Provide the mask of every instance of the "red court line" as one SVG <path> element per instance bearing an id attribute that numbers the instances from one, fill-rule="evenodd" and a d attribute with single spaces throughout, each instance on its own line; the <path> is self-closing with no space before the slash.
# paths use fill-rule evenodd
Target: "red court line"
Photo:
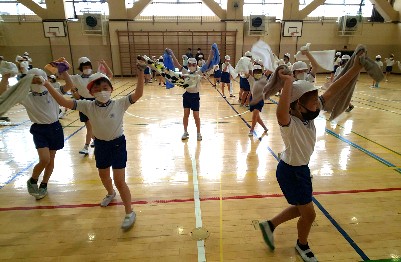
<path id="1" fill-rule="evenodd" d="M 95 204 L 79 204 L 63 205 L 41 206 L 17 207 L 12 207 L 0 208 L 0 212 L 5 211 L 32 210 L 43 209 L 50 209 L 73 208 L 82 208 L 97 207 L 100 205 L 97 203 Z M 401 187 L 397 188 L 393 188 L 371 189 L 353 190 L 333 191 L 318 192 L 314 192 L 313 195 L 325 195 L 348 194 L 365 193 L 382 192 L 397 191 L 401 191 Z M 222 200 L 229 200 L 252 199 L 268 198 L 281 197 L 284 195 L 280 194 L 266 194 L 264 195 L 246 195 L 232 196 L 222 197 Z M 195 200 L 192 198 L 185 199 L 178 199 L 156 200 L 149 201 L 145 200 L 135 201 L 131 204 L 141 205 L 145 204 L 160 203 L 177 203 L 192 202 Z M 200 201 L 213 201 L 220 200 L 220 197 L 208 197 L 204 198 L 200 198 Z M 123 202 L 112 202 L 109 206 L 119 205 L 123 205 Z"/>

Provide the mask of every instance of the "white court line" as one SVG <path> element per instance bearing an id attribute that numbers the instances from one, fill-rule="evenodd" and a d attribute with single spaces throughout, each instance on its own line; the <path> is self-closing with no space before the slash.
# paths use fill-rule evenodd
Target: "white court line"
<path id="1" fill-rule="evenodd" d="M 202 226 L 201 210 L 200 205 L 199 188 L 197 171 L 196 164 L 196 159 L 192 157 L 191 158 L 192 162 L 193 178 L 194 198 L 195 211 L 196 227 L 197 228 L 203 227 Z M 199 240 L 201 241 L 197 241 L 198 257 L 198 262 L 205 262 L 206 260 L 205 248 L 204 244 L 204 240 Z"/>

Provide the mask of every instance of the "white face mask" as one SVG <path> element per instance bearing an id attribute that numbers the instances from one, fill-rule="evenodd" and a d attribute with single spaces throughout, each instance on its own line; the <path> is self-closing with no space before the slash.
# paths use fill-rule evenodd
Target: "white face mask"
<path id="1" fill-rule="evenodd" d="M 31 90 L 34 92 L 38 93 L 42 93 L 48 90 L 47 89 L 47 88 L 42 85 L 38 84 L 31 84 Z"/>
<path id="2" fill-rule="evenodd" d="M 95 93 L 94 94 L 95 99 L 101 103 L 105 103 L 109 101 L 110 100 L 111 92 L 112 91 L 103 91 Z"/>
<path id="3" fill-rule="evenodd" d="M 296 75 L 296 79 L 299 80 L 306 80 L 307 74 L 306 72 L 301 72 L 303 73 L 299 73 Z"/>
<path id="4" fill-rule="evenodd" d="M 92 69 L 84 69 L 83 72 L 83 74 L 87 75 L 91 75 L 92 73 Z"/>
<path id="5" fill-rule="evenodd" d="M 195 72 L 197 67 L 195 66 L 189 66 L 188 68 L 190 72 Z"/>

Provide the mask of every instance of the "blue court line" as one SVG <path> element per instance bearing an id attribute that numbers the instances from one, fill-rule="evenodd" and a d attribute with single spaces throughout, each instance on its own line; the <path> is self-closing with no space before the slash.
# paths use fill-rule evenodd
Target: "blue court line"
<path id="1" fill-rule="evenodd" d="M 30 162 L 26 167 L 13 176 L 7 181 L 2 185 L 0 185 L 0 189 L 1 189 L 10 183 L 15 179 L 31 168 L 36 162 L 38 160 L 37 156 L 34 161 Z M 71 134 L 67 137 L 64 140 L 64 142 L 68 140 L 74 135 L 81 130 L 84 126 L 84 125 L 78 129 Z"/>
<path id="2" fill-rule="evenodd" d="M 315 197 L 312 197 L 312 200 L 321 211 L 326 217 L 335 227 L 338 231 L 344 238 L 353 248 L 364 261 L 369 260 L 368 256 L 363 252 L 355 242 L 346 232 L 335 220 L 323 206 L 318 201 Z M 277 161 L 281 161 L 278 157 L 268 145 L 267 148 L 273 156 Z M 246 120 L 241 116 L 243 115 L 239 115 L 239 116 L 245 124 L 249 127 L 251 127 L 250 126 Z M 238 114 L 240 113 L 229 103 L 227 99 L 225 99 L 226 101 L 234 111 Z M 254 135 L 257 137 L 257 135 L 255 131 L 254 130 Z M 221 95 L 220 91 L 216 89 L 220 95 Z M 261 142 L 261 138 L 258 138 L 260 140 Z"/>
<path id="3" fill-rule="evenodd" d="M 29 118 L 28 120 L 26 120 L 15 125 L 11 127 L 3 129 L 0 133 L 1 136 L 2 134 L 11 130 L 24 124 L 28 122 L 30 122 Z"/>

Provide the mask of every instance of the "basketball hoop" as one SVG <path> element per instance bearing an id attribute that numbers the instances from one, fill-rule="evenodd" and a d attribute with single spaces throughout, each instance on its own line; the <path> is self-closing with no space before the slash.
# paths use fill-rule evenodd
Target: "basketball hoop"
<path id="1" fill-rule="evenodd" d="M 46 35 L 44 35 L 48 38 L 55 38 L 57 36 L 56 33 L 57 32 L 46 32 Z"/>

